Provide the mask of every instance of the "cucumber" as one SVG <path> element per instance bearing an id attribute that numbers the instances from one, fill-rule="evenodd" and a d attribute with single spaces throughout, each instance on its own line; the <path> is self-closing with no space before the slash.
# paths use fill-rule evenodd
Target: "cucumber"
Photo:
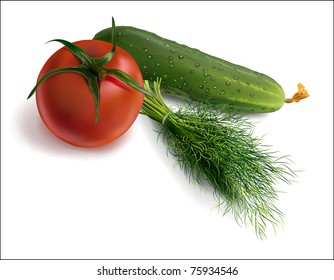
<path id="1" fill-rule="evenodd" d="M 275 80 L 264 74 L 210 55 L 195 49 L 161 37 L 153 33 L 133 27 L 125 26 L 118 26 L 116 29 L 116 41 L 117 45 L 127 51 L 136 61 L 141 70 L 144 79 L 154 82 L 158 76 L 162 78 L 161 87 L 163 93 L 189 100 L 211 104 L 215 107 L 237 112 L 256 113 L 272 112 L 281 108 L 284 104 L 285 96 L 283 89 Z M 95 35 L 94 39 L 111 42 L 111 37 L 112 31 L 110 27 L 101 31 Z"/>

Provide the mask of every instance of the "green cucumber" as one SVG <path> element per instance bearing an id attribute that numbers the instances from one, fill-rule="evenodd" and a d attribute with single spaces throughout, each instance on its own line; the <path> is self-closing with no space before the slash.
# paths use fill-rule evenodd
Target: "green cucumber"
<path id="1" fill-rule="evenodd" d="M 205 53 L 198 50 L 158 36 L 150 32 L 132 27 L 124 26 L 118 26 L 116 29 L 116 39 L 117 45 L 128 52 L 136 61 L 141 70 L 144 79 L 154 82 L 158 76 L 162 79 L 161 86 L 163 93 L 180 97 L 187 100 L 195 101 L 212 104 L 218 108 L 222 108 L 237 112 L 254 113 L 272 112 L 281 108 L 284 104 L 285 96 L 283 89 L 276 81 L 266 75 L 239 65 L 223 60 Z M 111 42 L 111 27 L 101 31 L 95 35 L 94 39 Z"/>

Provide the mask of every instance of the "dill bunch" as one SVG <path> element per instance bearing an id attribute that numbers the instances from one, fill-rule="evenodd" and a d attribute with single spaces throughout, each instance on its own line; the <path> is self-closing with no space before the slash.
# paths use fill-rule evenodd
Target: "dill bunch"
<path id="1" fill-rule="evenodd" d="M 254 227 L 256 233 L 259 238 L 265 238 L 267 224 L 271 224 L 274 229 L 283 225 L 283 213 L 273 205 L 278 198 L 278 192 L 274 185 L 280 181 L 290 184 L 295 174 L 289 167 L 289 161 L 287 157 L 278 157 L 266 147 L 262 145 L 262 138 L 253 137 L 253 124 L 243 116 L 231 113 L 222 113 L 204 105 L 180 107 L 175 113 L 165 104 L 160 91 L 160 79 L 153 84 L 153 90 L 147 80 L 144 87 L 150 94 L 145 94 L 145 98 L 141 113 L 157 121 L 160 127 L 159 133 L 163 138 L 169 153 L 174 156 L 179 166 L 185 171 L 189 178 L 201 185 L 212 185 L 219 208 L 224 215 L 229 212 L 233 214 L 237 222 Z"/>

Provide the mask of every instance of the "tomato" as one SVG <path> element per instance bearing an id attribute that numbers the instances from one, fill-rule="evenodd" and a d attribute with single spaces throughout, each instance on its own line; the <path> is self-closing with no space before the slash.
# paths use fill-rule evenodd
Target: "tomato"
<path id="1" fill-rule="evenodd" d="M 55 135 L 64 141 L 73 145 L 81 147 L 95 147 L 104 145 L 111 142 L 126 132 L 136 119 L 139 113 L 145 96 L 140 92 L 118 80 L 115 77 L 107 75 L 104 80 L 99 80 L 100 94 L 100 99 L 98 115 L 98 122 L 95 121 L 95 104 L 94 97 L 88 86 L 88 83 L 85 77 L 77 73 L 66 72 L 52 75 L 39 85 L 36 91 L 36 100 L 39 113 L 43 121 L 49 130 Z M 105 68 L 115 68 L 124 71 L 143 87 L 143 79 L 139 68 L 135 61 L 127 52 L 117 46 L 115 54 L 111 61 L 104 65 Z M 39 75 L 38 80 L 49 71 L 55 69 L 80 65 L 81 63 L 65 46 L 54 53 L 47 61 L 41 70 Z M 95 40 L 86 40 L 73 43 L 80 47 L 92 58 L 102 57 L 111 50 L 112 44 L 106 42 Z"/>

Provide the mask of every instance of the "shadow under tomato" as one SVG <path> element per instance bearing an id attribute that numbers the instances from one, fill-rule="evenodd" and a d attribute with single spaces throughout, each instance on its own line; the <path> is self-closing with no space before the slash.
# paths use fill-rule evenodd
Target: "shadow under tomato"
<path id="1" fill-rule="evenodd" d="M 45 125 L 39 115 L 36 105 L 32 102 L 27 102 L 31 104 L 24 103 L 20 106 L 16 121 L 16 127 L 20 136 L 27 141 L 30 145 L 36 149 L 45 151 L 45 152 L 60 156 L 64 156 L 97 155 L 107 155 L 116 151 L 126 144 L 126 142 L 131 140 L 131 128 L 120 137 L 111 143 L 100 147 L 92 148 L 82 148 L 71 145 L 63 141 L 51 133 Z"/>

